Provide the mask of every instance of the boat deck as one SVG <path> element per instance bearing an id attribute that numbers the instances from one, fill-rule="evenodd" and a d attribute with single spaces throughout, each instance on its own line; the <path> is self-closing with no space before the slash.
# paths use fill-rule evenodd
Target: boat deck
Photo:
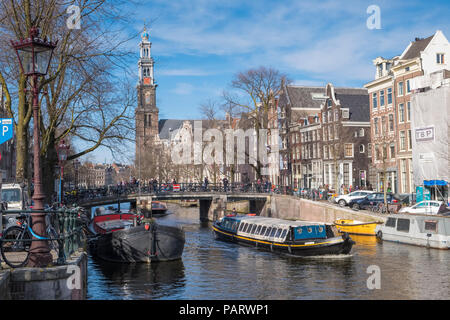
<path id="1" fill-rule="evenodd" d="M 133 223 L 132 221 L 126 220 L 110 220 L 108 221 L 104 221 L 98 222 L 96 223 L 98 227 L 106 231 L 106 232 L 119 229 L 122 229 L 132 225 Z"/>

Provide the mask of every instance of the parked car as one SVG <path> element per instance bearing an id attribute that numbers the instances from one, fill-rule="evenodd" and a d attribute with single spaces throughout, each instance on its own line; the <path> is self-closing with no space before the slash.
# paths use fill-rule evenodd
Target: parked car
<path id="1" fill-rule="evenodd" d="M 384 203 L 384 193 L 382 192 L 374 192 L 361 199 L 357 199 L 349 201 L 348 206 L 349 204 L 349 207 L 356 210 L 365 209 L 378 205 L 380 203 Z M 392 193 L 387 193 L 386 195 L 388 204 L 398 204 L 400 203 L 404 200 L 398 196 Z"/>
<path id="2" fill-rule="evenodd" d="M 407 213 L 428 214 L 435 214 L 442 213 L 446 212 L 450 210 L 443 201 L 430 200 L 426 200 L 424 201 L 418 202 L 418 203 L 412 206 L 403 208 L 399 210 L 399 213 Z"/>
<path id="3" fill-rule="evenodd" d="M 374 193 L 374 191 L 364 190 L 357 190 L 359 191 L 355 191 L 348 194 L 340 195 L 334 199 L 336 203 L 337 203 L 342 207 L 347 206 L 350 201 L 364 198 L 365 197 L 370 194 Z"/>

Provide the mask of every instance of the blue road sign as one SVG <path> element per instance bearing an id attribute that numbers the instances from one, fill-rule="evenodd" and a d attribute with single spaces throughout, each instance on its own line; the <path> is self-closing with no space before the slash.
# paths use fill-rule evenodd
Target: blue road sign
<path id="1" fill-rule="evenodd" d="M 13 119 L 9 118 L 5 118 L 7 119 L 0 119 L 0 144 L 2 144 L 7 141 L 13 138 Z"/>

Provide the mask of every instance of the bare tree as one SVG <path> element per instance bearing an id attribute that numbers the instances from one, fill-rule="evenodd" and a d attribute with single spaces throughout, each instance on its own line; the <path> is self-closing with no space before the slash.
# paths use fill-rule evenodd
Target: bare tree
<path id="1" fill-rule="evenodd" d="M 55 0 L 25 0 L 14 2 L 2 1 L 0 5 L 0 43 L 7 49 L 9 39 L 22 39 L 28 37 L 28 30 L 33 26 L 41 28 L 41 37 L 59 41 L 47 78 L 40 81 L 39 85 L 43 92 L 41 100 L 40 129 L 42 137 L 41 154 L 43 159 L 44 177 L 49 178 L 45 183 L 47 196 L 53 185 L 54 168 L 57 161 L 56 146 L 59 140 L 71 136 L 74 142 L 83 141 L 83 147 L 72 154 L 69 160 L 82 156 L 101 146 L 105 146 L 111 149 L 117 146 L 119 142 L 130 138 L 128 121 L 131 117 L 130 108 L 133 104 L 129 88 L 125 84 L 121 89 L 113 71 L 125 66 L 123 59 L 132 53 L 120 48 L 128 40 L 119 34 L 123 31 L 113 27 L 113 23 L 124 21 L 124 15 L 121 11 L 124 1 L 87 0 L 62 2 Z M 0 82 L 6 97 L 6 107 L 10 117 L 14 118 L 14 123 L 17 141 L 16 177 L 19 182 L 27 179 L 28 147 L 28 134 L 32 111 L 29 98 L 24 90 L 27 86 L 27 79 L 18 69 L 13 50 L 3 50 L 0 56 Z M 66 26 L 66 8 L 72 4 L 77 5 L 80 9 L 82 29 L 71 29 Z"/>
<path id="2" fill-rule="evenodd" d="M 260 67 L 256 69 L 251 69 L 237 74 L 231 84 L 231 88 L 236 92 L 224 92 L 224 97 L 225 103 L 228 107 L 246 114 L 249 122 L 247 125 L 259 132 L 259 129 L 269 129 L 269 115 L 270 111 L 273 106 L 275 99 L 281 92 L 283 84 L 287 82 L 287 76 L 272 68 Z M 261 178 L 261 172 L 263 165 L 259 159 L 252 159 L 257 161 L 255 166 L 254 161 L 249 162 L 255 171 L 258 178 Z M 259 145 L 256 153 L 259 154 Z"/>

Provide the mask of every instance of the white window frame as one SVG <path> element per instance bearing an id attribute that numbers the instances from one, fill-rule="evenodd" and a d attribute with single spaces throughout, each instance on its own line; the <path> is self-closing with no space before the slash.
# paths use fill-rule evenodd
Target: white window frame
<path id="1" fill-rule="evenodd" d="M 406 79 L 405 86 L 406 91 L 405 95 L 410 94 L 411 92 L 411 86 L 410 79 L 408 79 L 407 81 Z"/>
<path id="2" fill-rule="evenodd" d="M 398 106 L 398 114 L 399 116 L 398 117 L 399 123 L 404 123 L 405 121 L 405 112 L 404 103 L 399 103 Z M 400 112 L 400 106 L 404 106 L 401 108 L 403 108 L 403 112 L 401 113 Z M 401 114 L 402 114 L 402 118 L 400 115 Z"/>
<path id="3" fill-rule="evenodd" d="M 404 151 L 408 150 L 406 148 L 407 139 L 406 134 L 407 133 L 403 130 L 399 132 L 399 146 L 400 150 L 398 151 Z M 403 132 L 404 139 L 402 139 L 402 134 Z M 403 144 L 402 142 L 403 140 Z"/>
<path id="4" fill-rule="evenodd" d="M 406 122 L 411 122 L 411 101 L 408 101 L 406 104 Z"/>
<path id="5" fill-rule="evenodd" d="M 354 158 L 354 144 L 352 143 L 345 143 L 344 146 L 344 157 L 347 158 Z M 352 150 L 352 154 L 351 156 L 347 156 L 346 153 L 347 149 L 345 148 L 348 146 L 351 145 Z"/>
<path id="6" fill-rule="evenodd" d="M 403 96 L 404 94 L 404 82 L 402 81 L 400 82 L 398 82 L 398 96 Z"/>
<path id="7" fill-rule="evenodd" d="M 384 108 L 386 104 L 385 97 L 385 90 L 381 90 L 379 93 L 380 101 L 380 108 Z"/>
<path id="8" fill-rule="evenodd" d="M 393 113 L 389 113 L 387 117 L 388 117 L 388 127 L 389 127 L 388 131 L 390 132 L 394 132 L 395 130 L 395 123 L 394 123 L 395 121 Z M 391 125 L 390 116 L 392 116 L 392 131 L 391 129 Z"/>
<path id="9" fill-rule="evenodd" d="M 387 88 L 386 91 L 386 102 L 388 106 L 392 106 L 393 105 L 393 101 L 392 88 Z M 390 97 L 391 102 L 389 104 L 389 95 Z M 390 94 L 389 92 L 390 89 Z"/>

